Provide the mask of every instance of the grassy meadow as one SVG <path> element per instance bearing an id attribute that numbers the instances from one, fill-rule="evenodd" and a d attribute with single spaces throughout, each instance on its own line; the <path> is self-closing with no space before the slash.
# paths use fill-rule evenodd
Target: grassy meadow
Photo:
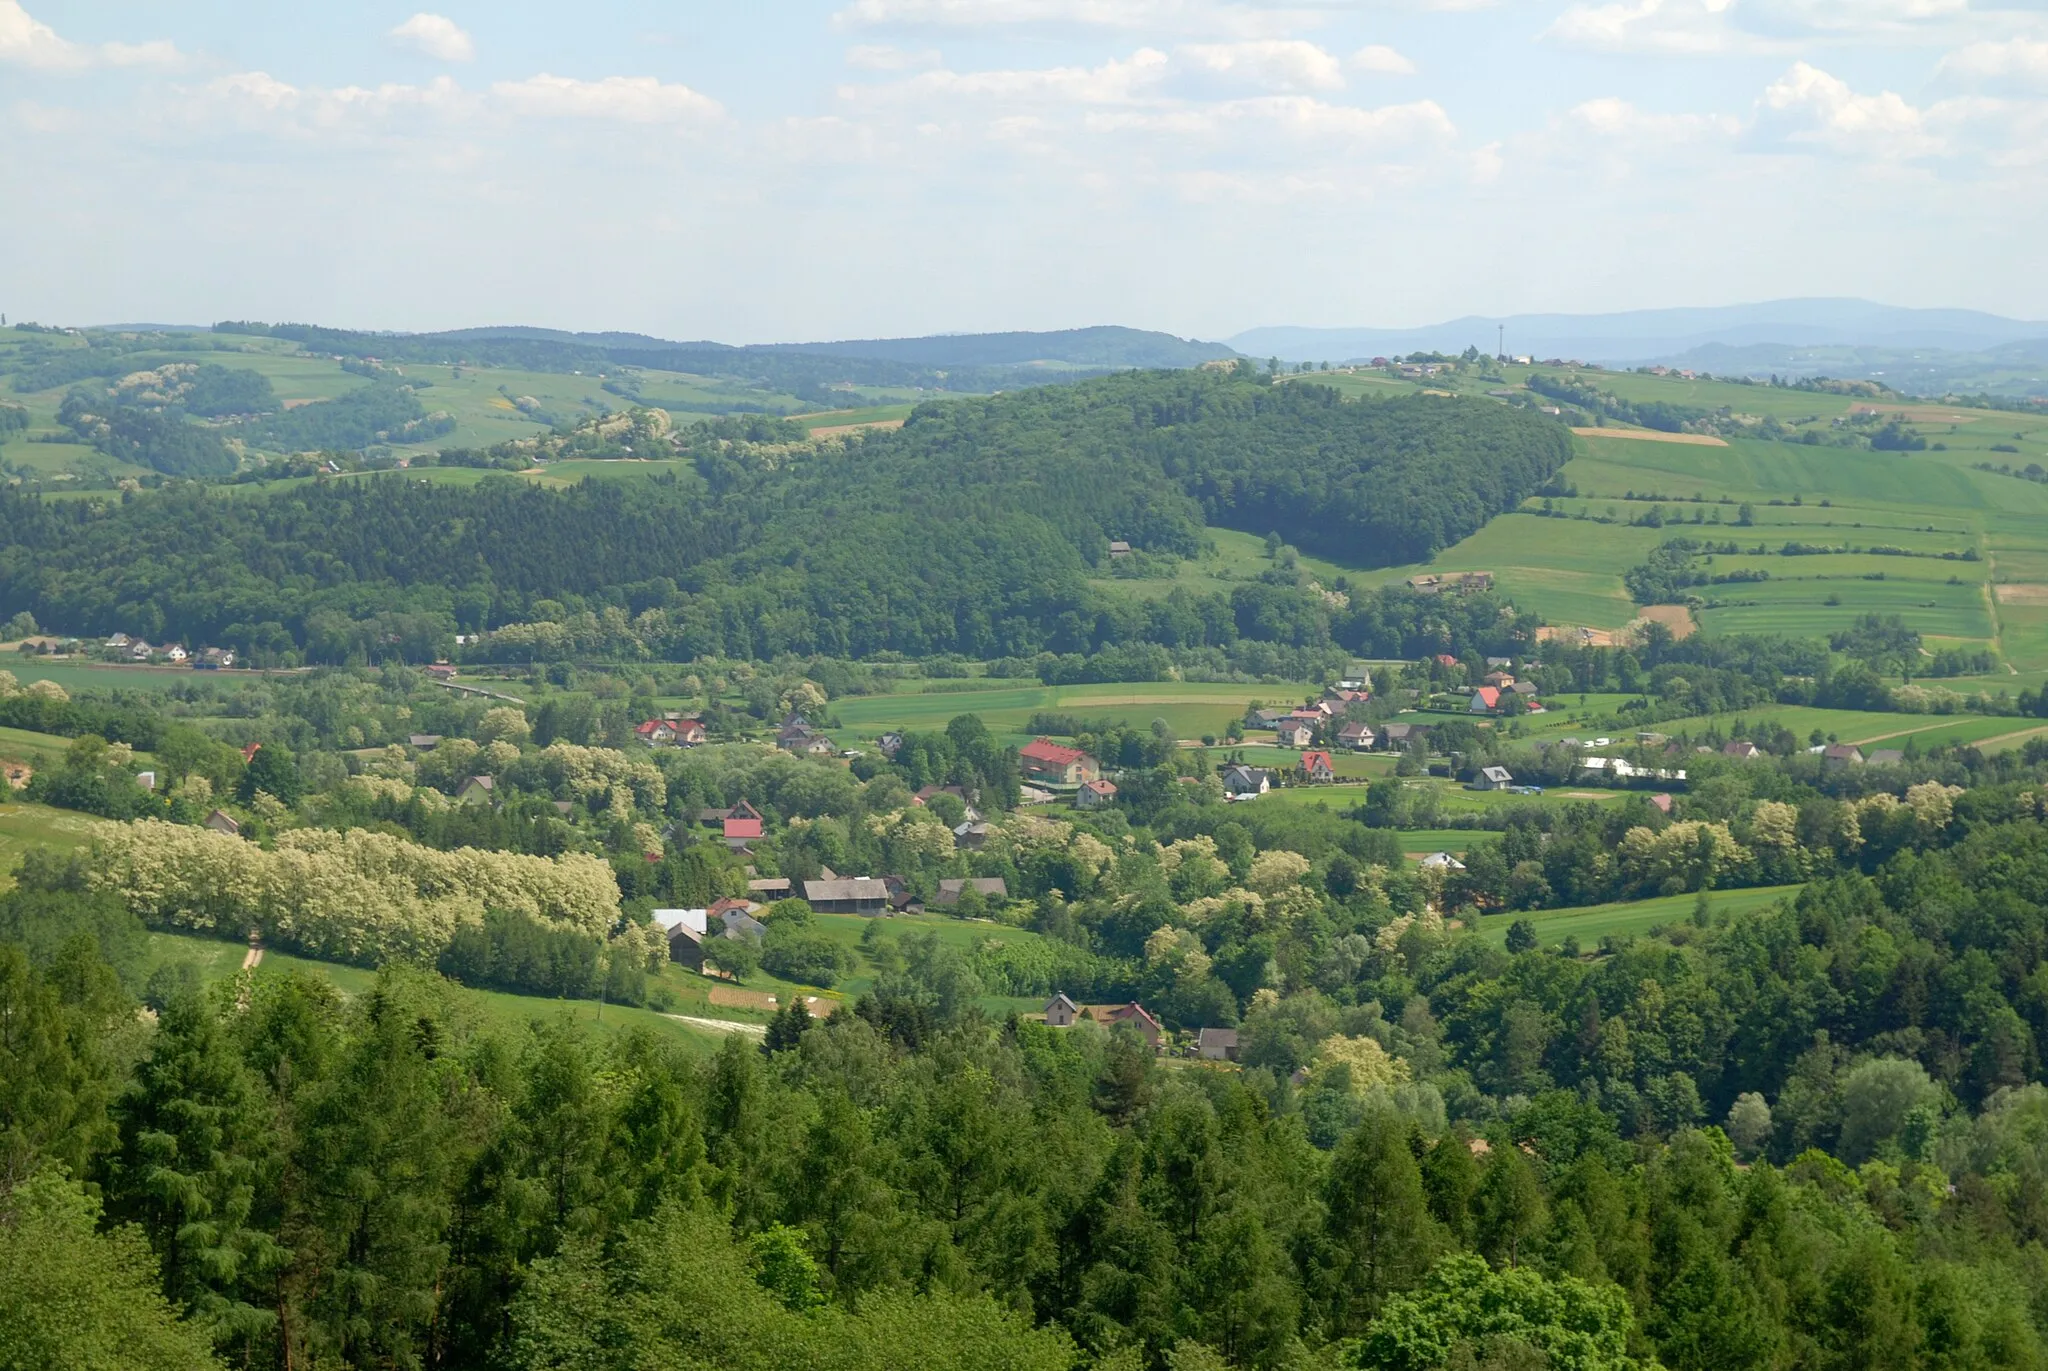
<path id="1" fill-rule="evenodd" d="M 1507 930 L 1516 919 L 1527 919 L 1535 926 L 1541 947 L 1554 947 L 1568 937 L 1576 937 L 1586 953 L 1596 950 L 1603 938 L 1641 935 L 1657 927 L 1690 921 L 1697 907 L 1697 893 L 1638 901 L 1585 907 L 1484 916 L 1479 922 L 1478 937 L 1497 945 L 1505 944 Z M 1795 885 L 1707 892 L 1713 915 L 1737 915 L 1766 907 L 1796 894 L 1800 887 Z"/>

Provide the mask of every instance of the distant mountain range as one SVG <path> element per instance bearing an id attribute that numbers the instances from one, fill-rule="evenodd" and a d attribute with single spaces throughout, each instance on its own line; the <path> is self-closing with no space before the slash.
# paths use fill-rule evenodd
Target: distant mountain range
<path id="1" fill-rule="evenodd" d="M 1226 340 L 1235 350 L 1253 357 L 1277 356 L 1284 361 L 1343 361 L 1417 351 L 1459 352 L 1472 345 L 1492 354 L 1504 325 L 1507 352 L 1627 366 L 1686 358 L 1705 348 L 1745 350 L 1775 345 L 1774 356 L 1797 348 L 1840 347 L 1980 353 L 2011 343 L 2048 338 L 2048 322 L 2028 322 L 1971 310 L 1899 308 L 1856 299 L 1821 298 L 1784 300 L 1732 306 L 1644 310 L 1605 314 L 1530 314 L 1495 317 L 1473 316 L 1410 329 L 1266 327 L 1248 330 Z"/>
<path id="2" fill-rule="evenodd" d="M 453 342 L 524 342 L 557 343 L 609 351 L 616 350 L 797 354 L 889 362 L 920 367 L 969 367 L 1066 366 L 1099 369 L 1184 367 L 1238 355 L 1225 345 L 1180 339 L 1168 334 L 1117 326 L 1097 326 L 1057 331 L 930 335 L 919 337 L 734 346 L 712 341 L 672 341 L 635 333 L 612 332 L 586 333 L 517 326 L 471 328 L 404 336 Z"/>

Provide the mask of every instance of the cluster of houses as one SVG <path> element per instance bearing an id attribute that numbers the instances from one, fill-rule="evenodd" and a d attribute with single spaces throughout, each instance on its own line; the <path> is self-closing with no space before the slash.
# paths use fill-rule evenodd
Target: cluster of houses
<path id="1" fill-rule="evenodd" d="M 763 903 L 799 895 L 817 912 L 877 917 L 894 913 L 923 913 L 927 907 L 899 876 L 842 877 L 826 868 L 815 880 L 794 881 L 784 876 L 750 880 L 748 898 L 726 897 L 700 909 L 657 909 L 652 912 L 653 921 L 667 933 L 671 961 L 702 972 L 706 958 L 717 963 L 716 940 L 762 942 L 767 930 Z M 999 904 L 1009 899 L 1006 881 L 1001 877 L 941 879 L 931 904 L 942 909 L 956 909 L 969 892 Z M 711 931 L 715 920 L 719 931 Z"/>
<path id="2" fill-rule="evenodd" d="M 195 669 L 220 669 L 232 666 L 236 657 L 232 650 L 213 647 L 202 648 L 195 654 L 181 644 L 152 645 L 145 640 L 131 637 L 124 633 L 115 633 L 101 645 L 102 656 L 112 660 L 148 664 L 190 665 Z"/>
<path id="3" fill-rule="evenodd" d="M 1491 590 L 1495 582 L 1492 572 L 1476 571 L 1472 572 L 1451 572 L 1439 574 L 1426 574 L 1408 578 L 1407 583 L 1409 588 L 1419 594 L 1436 595 L 1445 593 L 1470 594 Z"/>
<path id="4" fill-rule="evenodd" d="M 1168 1034 L 1156 1017 L 1136 1001 L 1114 1004 L 1078 1004 L 1062 992 L 1049 1000 L 1042 1014 L 1043 1022 L 1050 1028 L 1070 1028 L 1086 1020 L 1110 1030 L 1120 1025 L 1132 1027 L 1157 1053 L 1167 1046 Z M 1204 1060 L 1236 1062 L 1239 1057 L 1239 1034 L 1236 1028 L 1200 1028 L 1183 1049 L 1188 1056 Z"/>

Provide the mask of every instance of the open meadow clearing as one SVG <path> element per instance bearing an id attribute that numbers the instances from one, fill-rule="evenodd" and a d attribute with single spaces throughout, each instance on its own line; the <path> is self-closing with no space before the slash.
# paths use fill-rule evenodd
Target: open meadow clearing
<path id="1" fill-rule="evenodd" d="M 1155 683 L 1017 687 L 986 690 L 931 691 L 845 698 L 833 703 L 833 713 L 841 720 L 841 741 L 869 740 L 887 730 L 942 730 L 948 720 L 960 714 L 977 714 L 991 730 L 1016 738 L 1025 738 L 1031 715 L 1043 711 L 1065 713 L 1087 720 L 1109 718 L 1143 730 L 1156 718 L 1165 718 L 1178 738 L 1219 737 L 1231 722 L 1241 720 L 1253 701 L 1277 706 L 1321 693 L 1321 684 L 1259 685 L 1159 682 Z"/>
<path id="2" fill-rule="evenodd" d="M 1638 936 L 1656 927 L 1689 921 L 1693 917 L 1700 897 L 1696 893 L 1637 901 L 1564 909 L 1489 914 L 1479 920 L 1478 935 L 1497 946 L 1505 943 L 1508 928 L 1519 918 L 1532 922 L 1541 947 L 1555 947 L 1567 937 L 1576 937 L 1585 953 L 1596 951 L 1603 938 Z M 1766 907 L 1798 893 L 1798 885 L 1706 892 L 1713 916 L 1737 915 Z"/>

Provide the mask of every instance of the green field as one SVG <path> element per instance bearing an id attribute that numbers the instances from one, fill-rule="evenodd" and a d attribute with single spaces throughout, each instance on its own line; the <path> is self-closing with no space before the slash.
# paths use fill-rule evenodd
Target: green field
<path id="1" fill-rule="evenodd" d="M 34 847 L 68 851 L 84 846 L 92 824 L 97 821 L 88 816 L 29 803 L 10 801 L 0 802 L 0 885 L 11 885 L 13 871 L 23 853 Z"/>
<path id="2" fill-rule="evenodd" d="M 1937 646 L 1988 646 L 2021 671 L 2048 668 L 2048 486 L 1975 470 L 2007 416 L 1976 412 L 1966 425 L 1946 452 L 1893 453 L 1744 439 L 1718 446 L 1658 441 L 1620 431 L 1576 439 L 1580 452 L 1559 477 L 1580 493 L 1550 502 L 1565 518 L 1541 518 L 1538 500 L 1499 518 L 1432 561 L 1427 570 L 1488 570 L 1518 606 L 1558 625 L 1617 630 L 1637 615 L 1621 575 L 1667 539 L 1683 537 L 1741 548 L 1699 563 L 1712 574 L 1765 572 L 1769 580 L 1696 587 L 1698 628 L 1707 633 L 1774 633 L 1821 638 L 1866 613 L 1897 615 Z M 1411 565 L 1368 573 L 1358 579 L 1385 584 L 1425 570 Z M 1777 391 L 1775 399 L 1843 401 L 1824 412 L 1845 413 L 1846 399 Z M 1789 543 L 1849 550 L 1825 555 L 1786 555 Z M 1663 512 L 1662 528 L 1634 524 L 1653 507 Z M 1742 505 L 1751 506 L 1753 524 L 1736 524 Z"/>
<path id="3" fill-rule="evenodd" d="M 474 1017 L 475 1026 L 515 1034 L 536 1021 L 568 1020 L 589 1031 L 612 1035 L 641 1029 L 709 1052 L 723 1035 L 692 1026 L 654 1010 L 579 1000 L 560 1000 L 454 986 L 452 993 L 458 1006 Z M 203 983 L 214 983 L 240 975 L 247 943 L 191 935 L 154 932 L 149 935 L 152 958 L 158 965 L 182 963 L 192 966 Z M 267 950 L 255 972 L 258 978 L 298 971 L 326 980 L 346 996 L 360 995 L 374 984 L 377 973 L 364 968 L 309 959 Z M 758 1021 L 762 1016 L 745 1011 L 722 1008 L 710 1011 L 685 1006 L 681 1013 L 740 1021 Z"/>
<path id="4" fill-rule="evenodd" d="M 1197 594 L 1228 594 L 1235 585 L 1253 580 L 1274 565 L 1266 555 L 1264 537 L 1212 526 L 1204 531 L 1205 545 L 1200 557 L 1175 564 L 1173 575 L 1142 578 L 1099 576 L 1090 582 L 1101 590 L 1147 599 L 1162 598 L 1178 587 Z M 1326 586 L 1342 576 L 1360 580 L 1359 569 L 1298 552 L 1295 564 Z"/>
<path id="5" fill-rule="evenodd" d="M 1593 952 L 1603 938 L 1640 935 L 1655 927 L 1689 921 L 1698 905 L 1696 893 L 1640 901 L 1515 914 L 1484 915 L 1477 931 L 1482 940 L 1504 945 L 1508 927 L 1517 919 L 1528 919 L 1535 927 L 1542 947 L 1555 946 L 1568 936 L 1576 937 L 1584 951 Z M 1713 913 L 1735 915 L 1762 908 L 1798 893 L 1798 885 L 1709 892 Z"/>
<path id="6" fill-rule="evenodd" d="M 978 714 L 993 732 L 1021 741 L 1031 716 L 1038 711 L 1059 711 L 1092 720 L 1107 717 L 1144 730 L 1156 718 L 1165 718 L 1180 739 L 1222 734 L 1229 723 L 1241 720 L 1252 700 L 1275 706 L 1321 693 L 1321 685 L 1297 684 L 1253 685 L 1161 682 L 1156 683 L 1013 687 L 1004 689 L 930 691 L 844 698 L 833 703 L 833 711 L 841 721 L 840 741 L 851 746 L 890 730 L 937 731 L 958 714 Z"/>

